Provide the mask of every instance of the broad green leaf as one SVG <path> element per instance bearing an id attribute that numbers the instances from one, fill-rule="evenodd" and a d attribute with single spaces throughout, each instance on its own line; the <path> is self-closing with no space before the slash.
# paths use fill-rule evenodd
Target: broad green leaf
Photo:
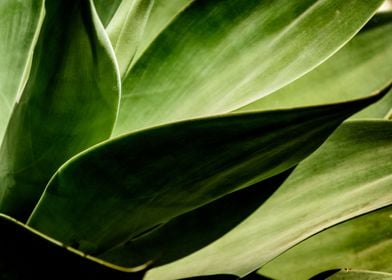
<path id="1" fill-rule="evenodd" d="M 234 274 L 242 276 L 257 269 L 288 249 L 312 235 L 328 227 L 351 218 L 391 204 L 392 198 L 390 187 L 392 183 L 392 164 L 390 160 L 392 156 L 392 121 L 356 121 L 344 123 L 318 150 L 302 162 L 298 166 L 278 190 L 258 209 L 238 226 L 218 240 L 187 257 L 163 266 L 151 270 L 146 274 L 147 279 L 155 279 L 159 274 L 159 279 L 177 279 L 190 276 L 223 273 Z"/>
<path id="2" fill-rule="evenodd" d="M 147 20 L 151 10 L 154 0 L 123 0 L 120 5 L 117 11 L 114 15 L 106 29 L 114 49 L 119 67 L 121 77 L 124 77 L 127 73 L 130 67 L 132 61 L 140 44 Z"/>
<path id="3" fill-rule="evenodd" d="M 46 16 L 34 54 L 30 76 L 23 93 L 13 112 L 4 140 L 0 149 L 0 211 L 23 220 L 27 218 L 38 200 L 47 182 L 60 165 L 72 156 L 89 146 L 106 139 L 110 136 L 117 114 L 119 95 L 119 80 L 115 68 L 110 43 L 98 18 L 89 1 L 68 0 L 46 2 Z"/>
<path id="4" fill-rule="evenodd" d="M 5 132 L 7 124 L 13 108 L 15 100 L 18 94 L 23 89 L 25 78 L 28 74 L 29 70 L 29 62 L 42 21 L 44 12 L 43 9 L 43 0 L 26 0 L 22 1 L 8 0 L 2 0 L 0 3 L 0 79 L 0 143 Z"/>
<path id="5" fill-rule="evenodd" d="M 81 154 L 60 168 L 50 182 L 28 222 L 33 227 L 67 244 L 79 244 L 80 249 L 92 254 L 99 254 L 160 224 L 212 201 L 224 195 L 248 186 L 288 169 L 296 164 L 319 146 L 322 142 L 345 118 L 381 97 L 377 95 L 371 98 L 345 103 L 316 107 L 248 114 L 241 114 L 194 120 L 177 123 L 129 134 L 105 143 Z"/>
<path id="6" fill-rule="evenodd" d="M 336 272 L 332 271 L 333 274 L 326 278 L 324 277 L 324 273 L 329 273 L 329 271 L 322 273 L 311 278 L 311 280 L 323 279 L 332 280 L 391 280 L 392 278 L 392 274 L 383 272 L 373 271 L 359 270 L 343 269 Z"/>
<path id="7" fill-rule="evenodd" d="M 352 116 L 352 119 L 363 119 L 372 118 L 387 119 L 391 119 L 392 107 L 392 90 L 391 90 L 379 101 L 369 106 L 363 110 Z"/>
<path id="8" fill-rule="evenodd" d="M 154 40 L 177 16 L 189 5 L 196 0 L 180 0 L 160 1 L 155 1 L 150 15 L 148 19 L 144 34 L 143 35 L 142 40 L 137 53 L 136 54 L 135 61 L 139 58 Z"/>
<path id="9" fill-rule="evenodd" d="M 0 214 L 0 231 L 1 235 L 0 244 L 0 279 L 4 279 L 8 280 L 13 279 L 17 280 L 30 279 L 75 279 L 81 276 L 88 277 L 87 279 L 95 279 L 96 276 L 100 279 L 141 279 L 145 269 L 148 264 L 143 264 L 138 267 L 128 268 L 116 266 L 85 254 L 70 247 L 64 245 L 30 228 L 10 217 Z"/>
<path id="10" fill-rule="evenodd" d="M 308 279 L 320 271 L 343 267 L 392 272 L 392 257 L 390 253 L 392 250 L 392 206 L 384 208 L 353 219 L 337 225 L 313 236 L 286 252 L 263 267 L 258 273 L 277 279 Z"/>
<path id="11" fill-rule="evenodd" d="M 106 27 L 107 26 L 123 0 L 94 0 L 94 2 L 97 12 L 98 13 L 103 25 Z"/>
<path id="12" fill-rule="evenodd" d="M 114 134 L 119 135 L 130 131 L 178 120 L 228 112 L 241 107 L 279 89 L 312 69 L 334 53 L 356 33 L 372 15 L 383 0 L 364 1 L 360 0 L 300 0 L 296 1 L 224 0 L 199 0 L 193 2 L 158 36 L 134 66 L 123 82 L 123 93 L 119 117 Z"/>
<path id="13" fill-rule="evenodd" d="M 392 80 L 392 63 L 388 63 L 392 58 L 392 13 L 386 14 L 377 14 L 365 27 L 365 29 L 358 34 L 345 46 L 337 53 L 314 70 L 296 81 L 268 96 L 246 106 L 237 111 L 247 111 L 308 106 L 312 105 L 343 101 L 365 96 L 370 92 L 377 90 Z M 389 102 L 387 113 L 392 107 L 392 102 Z M 385 116 L 385 110 L 378 108 Z"/>
<path id="14" fill-rule="evenodd" d="M 200 249 L 221 237 L 241 222 L 254 211 L 272 195 L 287 177 L 291 173 L 287 171 L 278 175 L 241 190 L 232 193 L 214 201 L 204 206 L 179 216 L 151 231 L 131 240 L 126 243 L 100 255 L 98 257 L 122 266 L 133 266 L 153 259 L 154 266 L 158 266 L 186 256 Z"/>

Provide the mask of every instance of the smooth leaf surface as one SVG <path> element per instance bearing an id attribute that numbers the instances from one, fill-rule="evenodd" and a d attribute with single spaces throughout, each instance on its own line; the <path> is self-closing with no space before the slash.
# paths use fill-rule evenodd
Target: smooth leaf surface
<path id="1" fill-rule="evenodd" d="M 124 266 L 130 266 L 152 260 L 155 267 L 186 256 L 200 249 L 221 237 L 241 222 L 254 211 L 271 196 L 292 171 L 290 170 L 241 190 L 232 193 L 203 206 L 179 216 L 151 231 L 131 240 L 126 243 L 98 256 L 112 263 Z"/>
<path id="2" fill-rule="evenodd" d="M 332 274 L 332 275 L 327 278 L 324 278 L 322 274 L 311 278 L 311 280 L 315 280 L 319 279 L 320 280 L 324 279 L 333 280 L 391 280 L 392 278 L 392 274 L 383 272 L 373 271 L 359 270 L 343 269 L 336 272 Z"/>
<path id="3" fill-rule="evenodd" d="M 392 250 L 392 206 L 384 208 L 353 219 L 337 225 L 313 236 L 286 252 L 263 267 L 258 273 L 277 279 L 307 279 L 321 271 L 342 267 L 381 271 L 392 273 L 392 257 L 390 253 Z"/>
<path id="4" fill-rule="evenodd" d="M 220 273 L 234 274 L 242 276 L 257 269 L 291 247 L 312 235 L 328 227 L 351 218 L 388 205 L 392 204 L 392 195 L 390 188 L 392 181 L 392 164 L 390 160 L 392 156 L 392 122 L 386 121 L 356 121 L 345 123 L 315 152 L 301 163 L 277 191 L 258 209 L 238 226 L 221 238 L 209 245 L 189 256 L 166 265 L 151 270 L 146 274 L 146 279 L 155 279 L 159 274 L 159 279 L 175 279 L 197 275 L 204 275 Z"/>
<path id="5" fill-rule="evenodd" d="M 268 96 L 246 106 L 237 111 L 248 111 L 295 107 L 315 105 L 348 100 L 365 96 L 370 92 L 380 89 L 392 79 L 392 63 L 388 63 L 392 60 L 392 13 L 378 14 L 364 27 L 366 28 L 358 34 L 345 46 L 337 53 L 314 70 L 292 83 Z M 379 117 L 383 118 L 392 107 L 391 97 L 390 96 L 373 107 L 375 108 L 366 109 L 364 113 L 359 115 L 359 117 Z"/>
<path id="6" fill-rule="evenodd" d="M 371 98 L 359 100 L 348 103 L 281 111 L 233 115 L 182 122 L 133 133 L 110 141 L 80 155 L 60 168 L 49 184 L 29 220 L 29 225 L 67 244 L 79 244 L 81 250 L 95 255 L 103 252 L 181 214 L 201 206 L 231 192 L 248 186 L 289 169 L 316 149 L 322 142 L 343 120 L 356 111 L 377 100 L 382 95 L 376 95 Z"/>
<path id="7" fill-rule="evenodd" d="M 2 0 L 0 4 L 0 97 L 0 143 L 5 132 L 7 124 L 13 108 L 15 100 L 18 94 L 22 89 L 24 85 L 24 80 L 29 71 L 29 62 L 40 27 L 43 15 L 43 0 L 27 0 L 23 1 L 7 0 Z"/>
<path id="8" fill-rule="evenodd" d="M 34 54 L 31 73 L 22 96 L 13 113 L 4 140 L 0 149 L 0 211 L 22 220 L 26 219 L 35 205 L 50 178 L 60 165 L 73 155 L 88 147 L 109 137 L 117 115 L 119 96 L 119 77 L 115 70 L 110 43 L 98 18 L 89 1 L 63 0 L 63 1 L 46 1 L 46 15 L 42 30 Z"/>
<path id="9" fill-rule="evenodd" d="M 98 13 L 103 25 L 106 27 L 109 23 L 113 16 L 116 12 L 120 4 L 121 4 L 123 0 L 94 0 L 94 2 L 97 12 Z"/>
<path id="10" fill-rule="evenodd" d="M 136 54 L 135 61 L 139 58 L 150 45 L 154 40 L 173 20 L 189 5 L 196 0 L 181 0 L 159 1 L 159 0 L 154 2 L 151 13 L 148 19 L 144 34 L 137 53 Z"/>
<path id="11" fill-rule="evenodd" d="M 88 279 L 100 278 L 107 279 L 142 279 L 146 265 L 142 265 L 134 268 L 129 268 L 119 267 L 87 255 L 70 247 L 67 247 L 58 242 L 35 231 L 12 218 L 0 213 L 0 231 L 1 235 L 0 244 L 0 279 L 8 280 L 43 279 L 74 279 L 82 276 Z"/>
<path id="12" fill-rule="evenodd" d="M 168 122 L 232 111 L 258 99 L 280 88 L 314 68 L 335 52 L 355 34 L 373 14 L 382 1 L 338 0 L 261 1 L 257 0 L 243 1 L 239 0 L 193 1 L 154 41 L 135 65 L 124 80 L 119 119 L 116 125 L 115 135 Z"/>
<path id="13" fill-rule="evenodd" d="M 138 48 L 141 42 L 145 27 L 154 2 L 154 0 L 123 0 L 117 10 L 106 29 L 109 36 L 115 52 L 121 77 L 125 76 L 129 69 Z"/>

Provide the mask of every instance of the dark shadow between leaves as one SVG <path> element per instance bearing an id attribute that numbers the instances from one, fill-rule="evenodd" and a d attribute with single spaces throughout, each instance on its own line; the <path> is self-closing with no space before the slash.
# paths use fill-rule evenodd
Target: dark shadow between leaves
<path id="1" fill-rule="evenodd" d="M 0 279 L 9 280 L 42 279 L 80 279 L 80 277 L 87 279 L 120 279 L 137 280 L 142 279 L 145 273 L 145 269 L 140 268 L 141 271 L 133 272 L 128 272 L 122 271 L 103 265 L 70 251 L 65 248 L 53 243 L 41 236 L 36 234 L 19 223 L 11 219 L 4 216 L 0 216 L 0 231 L 1 235 L 0 254 Z"/>
<path id="2" fill-rule="evenodd" d="M 197 209 L 179 216 L 163 225 L 150 231 L 143 235 L 109 251 L 99 256 L 108 261 L 124 266 L 132 266 L 136 263 L 142 263 L 147 260 L 153 260 L 153 265 L 156 266 L 162 265 L 186 256 L 202 248 L 218 239 L 244 220 L 265 202 L 279 187 L 288 176 L 294 168 L 249 187 L 225 196 L 215 201 Z"/>

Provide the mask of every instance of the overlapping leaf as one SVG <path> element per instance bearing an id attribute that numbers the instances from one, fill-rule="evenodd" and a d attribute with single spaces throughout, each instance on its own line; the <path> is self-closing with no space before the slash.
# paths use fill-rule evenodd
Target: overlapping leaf
<path id="1" fill-rule="evenodd" d="M 46 16 L 34 54 L 31 73 L 20 100 L 14 110 L 0 150 L 0 211 L 25 220 L 36 203 L 49 179 L 59 166 L 74 154 L 110 136 L 117 113 L 119 97 L 119 80 L 115 68 L 110 43 L 98 18 L 89 1 L 66 0 L 62 1 L 46 1 Z"/>
<path id="2" fill-rule="evenodd" d="M 368 23 L 362 31 L 358 34 L 344 47 L 337 53 L 328 60 L 311 72 L 296 81 L 272 94 L 240 109 L 237 111 L 248 111 L 294 107 L 344 101 L 363 96 L 382 87 L 392 79 L 392 64 L 388 62 L 392 60 L 392 13 L 378 14 Z M 358 117 L 385 117 L 392 106 L 392 91 L 385 99 L 367 109 L 358 115 Z"/>
<path id="3" fill-rule="evenodd" d="M 122 77 L 126 75 L 129 70 L 134 57 L 142 40 L 144 31 L 154 0 L 123 0 L 119 6 L 117 11 L 110 22 L 106 29 L 108 33 L 115 52 L 119 68 L 120 74 Z"/>
<path id="4" fill-rule="evenodd" d="M 343 1 L 337 0 L 264 1 L 254 0 L 245 1 L 239 0 L 199 0 L 193 2 L 163 31 L 143 54 L 124 80 L 122 99 L 119 118 L 115 131 L 117 135 L 142 128 L 173 121 L 231 111 L 258 99 L 280 88 L 309 71 L 335 52 L 356 33 L 361 26 L 368 20 L 383 0 L 364 1 L 354 0 Z"/>
<path id="5" fill-rule="evenodd" d="M 321 270 L 333 269 L 337 267 L 342 267 L 382 271 L 392 273 L 392 257 L 390 253 L 392 250 L 392 235 L 391 231 L 392 227 L 392 206 L 390 206 L 371 213 L 358 217 L 335 226 L 315 235 L 289 250 L 262 268 L 259 272 L 264 275 L 277 279 L 285 279 L 289 277 L 292 279 L 307 279 Z M 316 259 L 312 256 L 318 255 Z"/>
<path id="6" fill-rule="evenodd" d="M 392 195 L 390 191 L 392 167 L 390 159 L 392 155 L 392 122 L 386 121 L 357 121 L 343 124 L 318 150 L 300 164 L 273 196 L 240 225 L 213 243 L 187 257 L 152 270 L 147 273 L 147 279 L 153 279 L 159 275 L 159 279 L 176 279 L 190 276 L 223 273 L 244 275 L 260 267 L 284 251 L 310 236 L 328 227 L 340 222 L 390 204 L 392 203 Z"/>
<path id="7" fill-rule="evenodd" d="M 181 214 L 201 206 L 231 192 L 251 185 L 288 169 L 307 156 L 348 116 L 381 97 L 377 95 L 370 98 L 346 103 L 288 110 L 226 116 L 196 120 L 168 125 L 131 134 L 108 142 L 80 155 L 61 168 L 52 179 L 40 201 L 29 220 L 29 225 L 67 244 L 78 244 L 80 249 L 89 253 L 98 254 L 142 233 Z"/>
<path id="8" fill-rule="evenodd" d="M 39 279 L 43 277 L 45 279 L 68 279 L 82 277 L 87 277 L 87 279 L 101 278 L 108 279 L 133 279 L 137 280 L 141 279 L 147 264 L 143 264 L 138 267 L 130 268 L 118 267 L 87 255 L 72 248 L 64 246 L 60 243 L 37 232 L 17 221 L 0 213 L 0 231 L 1 235 L 0 246 L 0 279 L 8 280 L 11 279 L 19 280 L 28 279 Z"/>
<path id="9" fill-rule="evenodd" d="M 2 0 L 0 4 L 0 84 L 0 143 L 10 117 L 18 92 L 22 90 L 25 80 L 30 68 L 29 62 L 32 56 L 32 52 L 41 23 L 43 15 L 43 0 L 27 0 L 23 1 L 7 0 Z"/>

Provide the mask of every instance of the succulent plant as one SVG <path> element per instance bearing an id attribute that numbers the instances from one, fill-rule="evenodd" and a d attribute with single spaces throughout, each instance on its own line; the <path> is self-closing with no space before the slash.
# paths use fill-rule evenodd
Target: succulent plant
<path id="1" fill-rule="evenodd" d="M 0 254 L 0 279 L 25 279 L 29 277 L 103 277 L 109 279 L 173 279 L 213 277 L 217 279 L 235 279 L 239 277 L 273 277 L 279 279 L 306 279 L 313 276 L 335 279 L 383 279 L 391 276 L 392 136 L 391 110 L 392 106 L 392 12 L 375 13 L 383 0 L 270 0 L 104 0 L 1 0 L 0 8 L 0 230 L 2 234 Z"/>

